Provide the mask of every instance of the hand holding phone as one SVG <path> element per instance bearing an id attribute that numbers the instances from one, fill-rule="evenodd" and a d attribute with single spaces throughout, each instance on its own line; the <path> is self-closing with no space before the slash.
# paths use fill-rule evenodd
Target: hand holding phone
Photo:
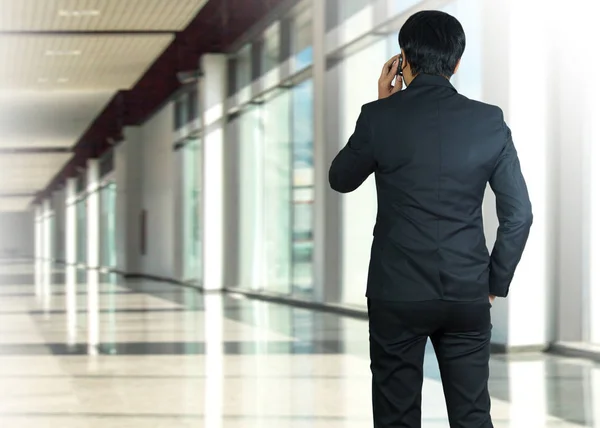
<path id="1" fill-rule="evenodd" d="M 386 98 L 402 89 L 403 83 L 401 75 L 397 73 L 402 71 L 401 66 L 402 63 L 400 55 L 396 55 L 384 64 L 381 75 L 379 79 L 378 85 L 379 99 Z"/>

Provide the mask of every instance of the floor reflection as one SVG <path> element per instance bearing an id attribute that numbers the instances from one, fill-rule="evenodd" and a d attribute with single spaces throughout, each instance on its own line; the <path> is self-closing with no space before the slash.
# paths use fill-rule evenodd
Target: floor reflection
<path id="1" fill-rule="evenodd" d="M 44 260 L 41 267 L 42 268 L 42 272 L 41 276 L 42 280 L 41 289 L 41 293 L 43 305 L 43 309 L 46 316 L 48 316 L 48 312 L 51 308 L 51 303 L 52 295 L 51 291 L 52 277 L 52 271 L 53 265 L 50 260 Z"/>
<path id="2" fill-rule="evenodd" d="M 586 418 L 586 423 L 596 428 L 600 428 L 600 367 L 596 367 L 591 369 L 591 373 L 590 378 L 591 383 L 587 390 L 589 394 L 589 404 L 586 404 L 586 409 L 591 409 L 590 413 L 589 418 Z"/>
<path id="3" fill-rule="evenodd" d="M 37 273 L 33 264 L 23 263 L 0 266 L 0 359 L 0 376 L 4 387 L 0 392 L 0 425 L 10 427 L 133 427 L 282 428 L 293 427 L 362 428 L 370 426 L 370 378 L 368 362 L 368 334 L 366 321 L 242 298 L 215 294 L 201 294 L 192 289 L 148 281 L 125 281 L 118 276 L 55 266 Z M 586 361 L 543 354 L 495 355 L 492 360 L 490 385 L 496 427 L 600 427 L 600 366 Z M 423 402 L 423 427 L 447 427 L 444 399 L 433 351 L 427 348 Z M 48 278 L 48 285 L 38 287 L 37 278 Z"/>
<path id="4" fill-rule="evenodd" d="M 509 366 L 510 392 L 510 397 L 512 404 L 509 415 L 511 423 L 511 427 L 536 426 L 544 426 L 548 412 L 547 403 L 546 366 L 546 361 L 542 360 L 535 361 L 515 362 Z"/>
<path id="5" fill-rule="evenodd" d="M 88 351 L 90 355 L 97 355 L 98 351 L 100 333 L 99 318 L 99 280 L 100 275 L 98 270 L 89 270 L 87 273 L 87 312 L 88 344 Z"/>
<path id="6" fill-rule="evenodd" d="M 223 299 L 221 295 L 211 294 L 207 294 L 204 299 L 205 306 L 204 308 L 205 350 L 205 362 L 206 384 L 205 391 L 210 391 L 210 394 L 204 394 L 205 404 L 205 413 L 204 422 L 206 427 L 210 427 L 221 428 L 223 425 L 222 420 L 223 410 L 223 388 L 224 368 L 225 358 L 223 350 L 224 335 L 223 326 Z"/>
<path id="7" fill-rule="evenodd" d="M 77 344 L 78 335 L 77 334 L 77 279 L 77 270 L 75 266 L 70 265 L 66 267 L 65 296 L 65 302 L 67 310 L 67 342 L 68 346 L 73 347 Z"/>

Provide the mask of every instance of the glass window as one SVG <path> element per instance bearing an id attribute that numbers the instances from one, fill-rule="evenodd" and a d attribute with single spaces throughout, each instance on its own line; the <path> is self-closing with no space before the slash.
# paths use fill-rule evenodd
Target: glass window
<path id="1" fill-rule="evenodd" d="M 99 161 L 100 167 L 100 178 L 105 176 L 114 170 L 114 151 L 111 149 L 103 154 Z"/>
<path id="2" fill-rule="evenodd" d="M 85 172 L 81 172 L 77 178 L 76 185 L 76 191 L 79 193 L 85 192 L 86 188 L 86 177 Z"/>
<path id="3" fill-rule="evenodd" d="M 303 298 L 312 298 L 313 284 L 312 276 L 314 173 L 313 150 L 313 81 L 306 81 L 291 89 L 281 91 L 262 104 L 254 105 L 235 119 L 238 135 L 242 136 L 240 143 L 240 179 L 239 183 L 240 207 L 240 286 L 255 289 L 263 289 L 280 294 L 293 294 Z"/>
<path id="4" fill-rule="evenodd" d="M 251 106 L 235 120 L 241 140 L 239 144 L 240 167 L 239 186 L 239 228 L 240 232 L 239 277 L 241 288 L 260 289 L 264 283 L 262 270 L 263 264 L 262 244 L 264 207 L 263 202 L 263 129 L 260 119 L 261 111 L 259 106 Z"/>
<path id="5" fill-rule="evenodd" d="M 479 2 L 471 2 L 468 0 L 458 0 L 446 6 L 442 10 L 456 17 L 461 23 L 467 35 L 467 44 L 465 52 L 461 60 L 461 64 L 457 74 L 452 78 L 452 82 L 460 93 L 470 98 L 480 100 L 482 99 L 483 73 L 482 49 L 483 35 L 483 5 Z"/>
<path id="6" fill-rule="evenodd" d="M 296 71 L 300 70 L 312 65 L 313 61 L 312 36 L 312 7 L 307 7 L 299 12 L 293 19 L 293 26 L 292 37 L 294 61 Z"/>
<path id="7" fill-rule="evenodd" d="M 100 236 L 101 248 L 101 266 L 108 267 L 112 268 L 116 267 L 116 199 L 116 184 L 110 183 L 100 189 L 100 194 L 101 214 L 100 218 L 101 224 Z"/>
<path id="8" fill-rule="evenodd" d="M 77 226 L 77 263 L 80 264 L 87 265 L 87 208 L 86 199 L 82 198 L 76 202 Z"/>
<path id="9" fill-rule="evenodd" d="M 197 88 L 194 87 L 187 95 L 187 104 L 188 122 L 192 122 L 199 117 L 199 104 Z"/>
<path id="10" fill-rule="evenodd" d="M 342 248 L 342 303 L 360 306 L 365 306 L 364 294 L 370 256 L 370 245 L 364 245 L 372 240 L 372 226 L 375 222 L 377 207 L 374 180 L 372 176 L 356 191 L 344 196 L 341 211 L 341 239 L 340 244 Z M 329 80 L 337 82 L 339 98 L 335 101 L 339 107 L 336 112 L 339 117 L 339 135 L 336 139 L 342 147 L 354 130 L 362 105 L 377 99 L 377 82 L 380 76 L 382 64 L 387 60 L 390 47 L 387 39 L 383 38 L 378 41 L 348 56 L 335 66 L 327 71 Z"/>
<path id="11" fill-rule="evenodd" d="M 261 56 L 261 70 L 263 74 L 273 69 L 279 65 L 280 61 L 280 49 L 281 37 L 280 23 L 276 22 L 267 29 L 264 35 Z"/>
<path id="12" fill-rule="evenodd" d="M 240 50 L 236 56 L 235 62 L 236 72 L 236 92 L 244 88 L 250 84 L 252 80 L 252 63 L 251 46 L 252 45 L 248 44 Z"/>
<path id="13" fill-rule="evenodd" d="M 372 0 L 327 0 L 326 17 L 326 30 L 329 31 L 340 25 L 349 18 L 367 6 Z"/>
<path id="14" fill-rule="evenodd" d="M 230 57 L 227 61 L 227 93 L 228 97 L 235 95 L 237 89 L 236 86 L 237 81 L 236 80 L 237 69 L 236 68 L 236 57 Z"/>
<path id="15" fill-rule="evenodd" d="M 49 238 L 48 247 L 49 251 L 48 255 L 50 260 L 55 260 L 56 258 L 55 248 L 56 242 L 56 221 L 55 214 L 50 214 L 47 219 L 48 223 L 48 240 Z"/>
<path id="16" fill-rule="evenodd" d="M 264 104 L 262 117 L 264 129 L 264 223 L 265 278 L 267 290 L 288 295 L 291 291 L 291 248 L 290 244 L 291 230 L 291 181 L 292 177 L 291 166 L 290 116 L 291 94 L 289 90 L 285 90 Z"/>
<path id="17" fill-rule="evenodd" d="M 290 91 L 283 91 L 265 103 L 251 107 L 239 117 L 239 135 L 243 136 L 240 146 L 240 274 L 241 286 L 256 289 L 266 289 L 273 292 L 287 294 L 291 292 L 291 231 L 292 206 L 291 202 L 292 156 L 290 136 Z"/>
<path id="18" fill-rule="evenodd" d="M 187 94 L 182 94 L 184 95 L 178 97 L 175 102 L 174 111 L 174 124 L 175 130 L 179 129 L 188 124 L 188 116 L 189 115 L 188 108 L 189 107 L 187 99 Z"/>
<path id="19" fill-rule="evenodd" d="M 392 7 L 392 12 L 397 13 L 401 13 L 407 11 L 408 9 L 413 7 L 419 4 L 423 0 L 395 0 L 392 2 L 391 9 Z M 468 0 L 471 4 L 475 3 L 469 0 Z"/>
<path id="20" fill-rule="evenodd" d="M 201 204 L 202 198 L 200 180 L 202 174 L 201 145 L 201 140 L 196 138 L 188 142 L 183 148 L 184 165 L 183 166 L 183 217 L 184 273 L 185 279 L 189 281 L 200 281 L 202 273 L 202 247 L 201 226 L 202 222 L 201 215 Z"/>
<path id="21" fill-rule="evenodd" d="M 292 88 L 292 136 L 293 154 L 292 235 L 292 281 L 294 292 L 298 297 L 311 299 L 313 295 L 313 215 L 314 193 L 314 171 L 313 120 L 313 83 L 311 79 Z"/>

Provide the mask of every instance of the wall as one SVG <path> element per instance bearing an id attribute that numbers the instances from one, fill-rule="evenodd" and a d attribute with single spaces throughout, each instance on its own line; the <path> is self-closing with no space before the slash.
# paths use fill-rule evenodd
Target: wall
<path id="1" fill-rule="evenodd" d="M 145 274 L 169 278 L 176 278 L 177 270 L 174 264 L 175 218 L 175 154 L 172 149 L 173 129 L 173 107 L 171 102 L 140 127 L 129 127 L 124 130 L 125 140 L 115 148 L 114 178 L 117 188 L 116 228 L 117 232 L 117 262 L 118 270 L 128 273 Z M 146 211 L 145 254 L 142 254 L 141 215 Z"/>
<path id="2" fill-rule="evenodd" d="M 139 127 L 129 127 L 124 130 L 124 141 L 115 148 L 115 155 L 114 174 L 117 191 L 116 214 L 116 225 L 117 269 L 122 272 L 135 273 L 141 272 L 140 230 L 139 219 L 140 220 L 143 183 L 141 178 L 142 150 L 141 131 Z"/>
<path id="3" fill-rule="evenodd" d="M 24 212 L 0 212 L 0 258 L 22 257 L 30 258 L 34 258 L 34 214 L 30 211 Z"/>
<path id="4" fill-rule="evenodd" d="M 550 120 L 554 125 L 552 132 L 558 144 L 556 168 L 551 175 L 557 177 L 559 195 L 552 214 L 559 232 L 556 244 L 556 280 L 559 292 L 552 308 L 559 318 L 560 322 L 556 332 L 556 340 L 600 343 L 600 327 L 598 282 L 600 270 L 598 260 L 598 205 L 600 201 L 598 168 L 599 120 L 598 100 L 600 89 L 593 74 L 587 74 L 587 70 L 597 70 L 600 63 L 596 55 L 589 53 L 595 51 L 600 30 L 595 22 L 597 3 L 576 0 L 567 8 L 549 8 L 547 35 L 553 39 L 547 55 L 551 58 L 548 63 L 553 76 L 552 89 L 555 94 L 553 101 L 553 114 Z M 561 62 L 556 63 L 556 52 L 561 54 Z"/>
<path id="5" fill-rule="evenodd" d="M 176 274 L 173 261 L 174 257 L 174 250 L 175 222 L 174 218 L 175 186 L 174 153 L 172 149 L 173 140 L 173 105 L 170 103 L 141 127 L 142 155 L 141 178 L 142 184 L 142 207 L 146 212 L 146 254 L 141 257 L 141 269 L 143 273 L 171 278 Z"/>

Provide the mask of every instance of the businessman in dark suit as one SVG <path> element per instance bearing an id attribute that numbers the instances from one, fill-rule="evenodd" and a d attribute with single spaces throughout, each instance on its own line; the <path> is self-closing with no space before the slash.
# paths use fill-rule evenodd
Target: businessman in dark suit
<path id="1" fill-rule="evenodd" d="M 374 427 L 379 428 L 420 427 L 424 355 L 427 338 L 431 339 L 438 359 L 451 428 L 492 428 L 488 387 L 491 330 L 490 309 L 495 296 L 506 297 L 516 268 L 522 255 L 533 219 L 530 201 L 511 134 L 500 108 L 471 100 L 459 94 L 448 79 L 457 71 L 467 42 L 459 20 L 443 12 L 423 11 L 410 17 L 399 33 L 401 55 L 394 57 L 384 65 L 379 83 L 379 100 L 363 106 L 353 135 L 332 163 L 329 175 L 330 185 L 336 191 L 346 193 L 356 190 L 370 174 L 375 173 L 378 198 L 378 207 L 367 286 L 373 395 Z M 495 194 L 499 224 L 495 245 L 490 256 L 485 241 L 482 218 L 482 203 L 488 182 Z M 402 91 L 402 76 L 407 87 Z"/>

